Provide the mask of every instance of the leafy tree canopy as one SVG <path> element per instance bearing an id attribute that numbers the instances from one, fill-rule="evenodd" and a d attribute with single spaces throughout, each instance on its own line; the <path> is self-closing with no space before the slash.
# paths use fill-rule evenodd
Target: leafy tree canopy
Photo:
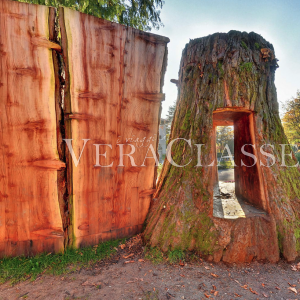
<path id="1" fill-rule="evenodd" d="M 228 156 L 229 154 L 225 148 L 227 144 L 233 156 L 234 154 L 234 134 L 233 127 L 231 126 L 217 126 L 216 137 L 216 142 L 217 154 L 219 158 L 222 154 L 223 152 L 223 156 Z"/>
<path id="2" fill-rule="evenodd" d="M 164 0 L 17 0 L 17 1 L 29 3 L 38 4 L 57 7 L 60 6 L 68 7 L 79 11 L 88 14 L 111 21 L 116 22 L 142 30 L 151 30 L 151 28 L 159 29 L 162 25 L 160 17 L 160 10 L 164 4 Z"/>
<path id="3" fill-rule="evenodd" d="M 168 136 L 170 133 L 171 126 L 173 119 L 176 107 L 176 101 L 171 105 L 169 106 L 166 118 L 166 132 Z"/>
<path id="4" fill-rule="evenodd" d="M 293 99 L 288 100 L 284 106 L 285 112 L 283 119 L 283 124 L 287 138 L 288 138 L 290 143 L 294 144 L 298 144 L 299 147 L 300 145 L 300 91 L 298 91 L 296 97 L 291 98 Z"/>

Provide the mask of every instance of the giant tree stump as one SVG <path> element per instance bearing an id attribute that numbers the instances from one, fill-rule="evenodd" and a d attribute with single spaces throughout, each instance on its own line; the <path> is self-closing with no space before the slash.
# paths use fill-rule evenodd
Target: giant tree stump
<path id="1" fill-rule="evenodd" d="M 218 33 L 202 38 L 191 40 L 186 46 L 183 52 L 179 73 L 177 106 L 171 130 L 170 141 L 176 139 L 171 150 L 173 161 L 180 166 L 189 163 L 186 167 L 175 167 L 166 158 L 148 218 L 144 235 L 145 240 L 149 245 L 158 247 L 165 251 L 172 249 L 194 250 L 214 261 L 239 262 L 248 262 L 254 259 L 277 262 L 281 254 L 288 261 L 294 260 L 300 250 L 300 189 L 299 185 L 300 173 L 299 167 L 282 167 L 282 144 L 288 144 L 279 116 L 276 89 L 274 83 L 275 70 L 278 66 L 273 46 L 256 33 L 231 31 L 226 34 Z M 218 181 L 216 165 L 208 166 L 216 159 L 215 140 L 215 130 L 217 125 L 234 125 L 235 139 L 235 161 L 236 195 L 260 209 L 264 213 L 251 215 L 233 220 L 218 218 L 213 216 L 213 190 Z M 245 147 L 246 151 L 255 155 L 259 163 L 252 167 L 242 166 L 241 161 L 250 166 L 255 162 L 252 158 L 241 153 L 241 147 L 245 144 L 253 144 Z M 271 167 L 272 160 L 259 150 L 262 145 L 264 151 L 275 156 L 277 162 Z M 296 164 L 296 159 L 285 154 L 286 165 L 291 166 Z M 291 154 L 291 149 L 287 145 L 285 152 Z M 185 140 L 191 140 L 192 148 Z"/>

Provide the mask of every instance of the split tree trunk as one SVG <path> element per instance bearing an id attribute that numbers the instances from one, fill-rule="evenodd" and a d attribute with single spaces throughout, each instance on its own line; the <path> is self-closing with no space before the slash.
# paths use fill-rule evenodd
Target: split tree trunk
<path id="1" fill-rule="evenodd" d="M 281 254 L 290 261 L 296 258 L 300 249 L 300 227 L 299 214 L 300 210 L 299 167 L 282 167 L 282 153 L 280 144 L 288 144 L 279 116 L 274 76 L 277 66 L 273 46 L 257 34 L 233 31 L 226 34 L 217 33 L 207 37 L 191 40 L 183 51 L 179 73 L 177 106 L 171 130 L 170 141 L 181 138 L 174 143 L 171 151 L 174 162 L 181 166 L 191 161 L 187 166 L 181 168 L 170 164 L 166 158 L 147 221 L 144 237 L 148 245 L 160 247 L 164 252 L 170 249 L 183 249 L 196 250 L 210 260 L 232 262 L 248 262 L 254 259 L 274 262 L 278 260 Z M 257 215 L 231 220 L 213 217 L 213 188 L 217 178 L 217 167 L 207 166 L 216 158 L 215 149 L 215 128 L 218 124 L 218 117 L 223 123 L 227 120 L 231 121 L 235 128 L 235 153 L 236 194 L 244 198 L 264 212 L 261 216 Z M 251 168 L 243 167 L 240 162 L 242 157 L 247 165 L 251 165 L 254 161 L 240 154 L 242 144 L 251 144 L 256 147 L 246 147 L 265 165 L 273 163 L 270 159 L 260 153 L 259 148 L 265 144 L 275 145 L 273 150 L 271 146 L 264 146 L 263 150 L 275 155 L 276 162 L 271 168 L 258 164 Z M 200 157 L 202 166 L 196 166 L 198 162 L 198 154 L 196 144 L 203 144 Z M 291 166 L 296 164 L 296 160 L 285 156 L 286 164 Z M 192 148 L 182 139 L 191 140 Z M 286 153 L 290 153 L 291 149 L 287 146 Z"/>

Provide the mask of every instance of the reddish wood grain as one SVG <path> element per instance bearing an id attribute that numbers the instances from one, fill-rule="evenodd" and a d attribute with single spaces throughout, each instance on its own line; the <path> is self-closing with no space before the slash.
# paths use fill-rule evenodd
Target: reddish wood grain
<path id="1" fill-rule="evenodd" d="M 60 9 L 60 25 L 62 29 L 62 41 L 64 60 L 67 67 L 67 87 L 65 109 L 67 138 L 71 138 L 76 157 L 79 157 L 83 144 L 83 139 L 90 139 L 82 155 L 79 165 L 75 168 L 69 156 L 68 161 L 69 179 L 73 218 L 74 223 L 69 236 L 73 238 L 70 242 L 77 246 L 96 243 L 102 240 L 114 237 L 128 236 L 140 231 L 148 210 L 152 193 L 139 193 L 142 191 L 155 189 L 155 161 L 147 158 L 145 166 L 141 167 L 150 143 L 157 148 L 157 136 L 161 103 L 164 99 L 162 92 L 162 81 L 166 61 L 166 45 L 168 39 L 109 22 L 68 9 Z M 138 167 L 131 166 L 128 156 L 124 158 L 124 167 L 119 166 L 119 145 L 129 143 L 137 148 L 134 158 Z M 114 163 L 112 168 L 95 166 L 96 147 L 92 144 L 111 144 L 112 148 L 103 145 L 98 147 L 100 154 L 107 153 L 106 158 L 101 156 L 99 160 L 102 166 Z M 140 140 L 152 138 L 150 142 L 142 144 L 136 142 L 137 137 Z M 124 153 L 129 153 L 131 149 L 129 145 L 124 145 Z"/>
<path id="2" fill-rule="evenodd" d="M 30 5 L 13 1 L 3 0 L 0 3 L 0 81 L 0 112 L 1 116 L 0 131 L 0 149 L 1 153 L 0 172 L 0 256 L 30 255 L 40 252 L 63 251 L 63 236 L 62 225 L 57 196 L 57 170 L 66 166 L 59 159 L 57 152 L 54 73 L 52 59 L 52 49 L 60 50 L 57 45 L 49 40 L 49 8 L 44 6 Z"/>

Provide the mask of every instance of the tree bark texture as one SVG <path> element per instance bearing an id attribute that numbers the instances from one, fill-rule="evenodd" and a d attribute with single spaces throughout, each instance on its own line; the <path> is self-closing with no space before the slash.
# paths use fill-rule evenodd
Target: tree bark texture
<path id="1" fill-rule="evenodd" d="M 165 160 L 157 189 L 147 220 L 144 238 L 149 245 L 158 247 L 165 251 L 172 249 L 195 250 L 213 261 L 238 262 L 248 262 L 254 259 L 277 262 L 281 254 L 288 261 L 294 260 L 300 252 L 300 190 L 299 183 L 300 175 L 299 168 L 282 166 L 282 148 L 279 144 L 288 144 L 279 116 L 276 90 L 274 82 L 275 71 L 278 66 L 273 46 L 258 34 L 234 31 L 227 33 L 218 33 L 190 41 L 183 50 L 179 73 L 177 106 L 172 125 L 170 140 L 179 139 L 173 144 L 171 152 L 174 162 L 179 165 L 189 164 L 184 167 L 176 167 Z M 234 125 L 235 139 L 235 160 L 236 194 L 262 210 L 264 214 L 230 220 L 213 217 L 213 188 L 217 181 L 217 167 L 208 165 L 216 159 L 215 142 L 215 128 L 219 125 Z M 246 149 L 258 158 L 258 163 L 252 167 L 242 166 L 241 159 L 248 165 L 254 164 L 252 159 L 240 153 L 242 144 L 253 144 Z M 262 145 L 264 151 L 275 155 L 276 163 L 270 167 L 261 165 L 259 161 L 268 166 L 273 162 L 259 151 Z M 292 166 L 296 164 L 295 158 L 285 155 L 286 165 Z M 201 153 L 198 158 L 198 149 L 195 144 L 201 145 Z M 191 147 L 182 139 L 191 140 Z M 292 152 L 288 145 L 286 153 Z M 196 166 L 201 161 L 202 166 Z"/>

